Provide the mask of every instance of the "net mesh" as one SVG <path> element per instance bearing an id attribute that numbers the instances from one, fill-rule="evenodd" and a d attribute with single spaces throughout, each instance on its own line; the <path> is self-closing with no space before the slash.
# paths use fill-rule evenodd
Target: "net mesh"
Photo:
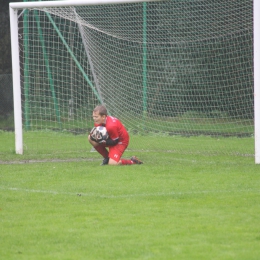
<path id="1" fill-rule="evenodd" d="M 240 0 L 236 1 L 212 0 L 208 1 L 180 0 L 173 1 L 143 3 L 53 8 L 22 10 L 19 17 L 20 55 L 22 80 L 23 122 L 26 133 L 25 143 L 30 143 L 30 149 L 40 149 L 41 133 L 45 139 L 44 132 L 53 133 L 53 137 L 56 141 L 59 133 L 72 134 L 64 151 L 73 150 L 82 152 L 88 149 L 87 143 L 78 143 L 72 138 L 79 134 L 85 136 L 93 126 L 92 117 L 92 109 L 100 103 L 105 104 L 110 114 L 121 119 L 131 135 L 130 149 L 158 150 L 183 152 L 185 147 L 190 151 L 196 152 L 196 146 L 187 137 L 198 137 L 201 147 L 205 136 L 205 152 L 236 153 L 236 149 L 223 145 L 231 138 L 241 137 L 249 140 L 250 145 L 244 146 L 240 153 L 253 153 L 253 58 L 252 1 Z M 28 141 L 32 131 L 40 131 L 35 142 Z M 214 145 L 216 138 L 226 138 L 222 146 Z M 155 146 L 150 142 L 159 136 L 160 145 Z M 136 142 L 135 136 L 143 137 Z"/>

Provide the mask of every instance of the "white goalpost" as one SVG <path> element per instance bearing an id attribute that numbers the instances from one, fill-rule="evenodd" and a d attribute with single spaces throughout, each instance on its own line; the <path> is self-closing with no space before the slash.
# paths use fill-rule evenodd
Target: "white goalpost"
<path id="1" fill-rule="evenodd" d="M 10 12 L 10 16 L 11 38 L 12 60 L 12 64 L 13 86 L 13 94 L 14 110 L 14 114 L 15 136 L 15 149 L 17 154 L 23 154 L 23 144 L 22 121 L 22 107 L 21 98 L 20 77 L 19 56 L 18 33 L 18 11 L 17 9 L 13 9 L 10 6 L 9 10 Z"/>
<path id="2" fill-rule="evenodd" d="M 174 0 L 169 1 L 151 0 L 78 0 L 74 1 L 48 1 L 9 3 L 11 32 L 15 133 L 15 150 L 17 154 L 31 153 L 83 153 L 87 150 L 85 141 L 87 132 L 92 128 L 92 109 L 99 104 L 105 104 L 110 114 L 121 119 L 130 133 L 131 139 L 130 150 L 145 151 L 187 153 L 196 153 L 198 145 L 203 148 L 206 154 L 227 154 L 249 156 L 255 156 L 255 163 L 260 163 L 260 141 L 258 136 L 260 125 L 259 75 L 260 59 L 259 49 L 260 43 L 260 4 L 256 1 L 232 1 L 216 0 L 212 1 Z M 152 140 L 160 138 L 160 144 L 155 146 Z M 58 143 L 61 136 L 63 144 Z"/>

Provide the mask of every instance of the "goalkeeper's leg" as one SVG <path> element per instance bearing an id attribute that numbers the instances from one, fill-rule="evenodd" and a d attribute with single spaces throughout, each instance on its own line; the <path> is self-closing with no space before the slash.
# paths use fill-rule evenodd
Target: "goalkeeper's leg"
<path id="1" fill-rule="evenodd" d="M 92 140 L 91 139 L 89 135 L 88 138 L 88 139 L 90 143 L 98 153 L 102 155 L 104 159 L 102 164 L 101 165 L 109 164 L 110 165 L 128 165 L 137 164 L 141 164 L 144 162 L 140 161 L 137 157 L 134 156 L 130 158 L 132 159 L 125 159 L 121 158 L 124 152 L 127 147 L 127 145 L 117 144 L 119 145 L 111 146 L 109 148 L 109 153 L 108 151 L 105 146 L 106 145 L 100 144 Z"/>
<path id="2" fill-rule="evenodd" d="M 103 158 L 108 158 L 109 153 L 108 152 L 108 151 L 105 146 L 98 143 L 90 139 L 90 136 L 88 136 L 88 139 L 90 143 L 94 148 L 97 152 L 103 156 Z"/>
<path id="3" fill-rule="evenodd" d="M 125 159 L 121 158 L 117 163 L 117 161 L 110 158 L 109 161 L 109 165 L 127 165 L 138 164 L 142 164 L 144 163 L 135 156 L 134 156 L 132 157 L 130 158 L 132 159 Z"/>
<path id="4" fill-rule="evenodd" d="M 141 162 L 137 157 L 134 156 L 130 158 L 132 159 L 125 159 L 121 158 L 124 152 L 127 147 L 127 145 L 117 144 L 119 145 L 117 145 L 110 147 L 109 148 L 109 165 L 127 165 L 138 164 L 142 164 L 142 160 Z"/>

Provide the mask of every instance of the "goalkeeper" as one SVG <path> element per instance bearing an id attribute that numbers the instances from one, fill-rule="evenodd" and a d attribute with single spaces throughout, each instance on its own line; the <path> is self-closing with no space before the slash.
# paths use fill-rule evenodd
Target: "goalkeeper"
<path id="1" fill-rule="evenodd" d="M 121 157 L 126 149 L 129 143 L 129 135 L 127 131 L 124 126 L 119 119 L 107 115 L 107 109 L 102 105 L 96 107 L 93 111 L 93 118 L 95 127 L 100 126 L 105 126 L 107 130 L 109 136 L 110 137 L 106 140 L 97 141 L 95 137 L 93 129 L 88 137 L 89 142 L 95 149 L 99 153 L 104 157 L 102 165 L 123 165 L 142 164 L 143 162 L 139 160 L 136 156 L 132 156 L 131 159 L 122 159 Z M 108 147 L 108 150 L 105 148 Z"/>

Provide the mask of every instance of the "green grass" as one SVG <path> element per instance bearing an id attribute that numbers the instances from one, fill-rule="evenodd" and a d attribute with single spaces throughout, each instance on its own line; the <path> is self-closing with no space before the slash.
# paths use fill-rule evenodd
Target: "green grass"
<path id="1" fill-rule="evenodd" d="M 153 131 L 156 130 L 162 132 L 173 134 L 180 133 L 184 135 L 189 135 L 189 132 L 195 134 L 215 135 L 232 136 L 248 136 L 254 134 L 254 127 L 253 120 L 247 119 L 240 119 L 239 124 L 238 124 L 237 120 L 227 117 L 222 118 L 222 116 L 209 118 L 204 115 L 194 112 L 188 112 L 180 116 L 172 118 L 161 118 L 157 119 L 153 117 L 148 119 L 145 124 L 145 128 L 149 129 Z M 141 122 L 139 125 L 139 131 L 142 131 L 143 124 Z M 135 129 L 137 126 L 135 123 Z"/>
<path id="2" fill-rule="evenodd" d="M 57 157 L 39 152 L 35 155 L 29 152 L 24 156 L 15 155 L 13 145 L 13 133 L 5 133 L 0 136 L 1 143 L 0 150 L 1 161 L 6 164 L 0 164 L 0 239 L 1 243 L 0 252 L 1 259 L 151 259 L 239 259 L 259 259 L 260 251 L 260 166 L 255 164 L 252 156 L 239 156 L 220 154 L 209 155 L 200 147 L 203 137 L 196 139 L 179 138 L 176 142 L 186 144 L 187 140 L 195 145 L 183 154 L 172 151 L 162 153 L 153 149 L 143 152 L 137 149 L 134 153 L 144 161 L 144 165 L 114 167 L 110 166 L 103 167 L 99 166 L 101 159 L 98 154 L 87 151 L 77 157 L 79 161 L 73 161 L 73 153 L 63 153 L 59 158 L 65 162 L 51 161 Z M 225 144 L 237 147 L 239 142 L 243 146 L 252 144 L 246 139 L 225 139 Z M 46 162 L 23 163 L 38 159 Z M 125 157 L 132 156 L 132 150 L 126 152 Z M 158 139 L 157 146 L 167 143 Z M 197 153 L 192 152 L 196 145 Z"/>
<path id="3" fill-rule="evenodd" d="M 187 155 L 185 154 L 224 155 L 240 155 L 254 157 L 254 137 L 248 137 L 241 138 L 235 137 L 222 137 L 196 136 L 184 137 L 180 135 L 175 135 L 171 136 L 161 133 L 150 135 L 135 135 L 131 133 L 130 143 L 127 151 L 132 151 L 132 153 L 141 152 L 156 152 L 180 154 Z M 81 159 L 97 158 L 94 153 L 89 154 L 90 146 L 87 140 L 87 134 L 82 134 L 76 135 L 66 132 L 40 131 L 28 131 L 23 133 L 23 144 L 24 152 L 23 156 L 16 155 L 15 150 L 14 133 L 10 132 L 0 131 L 0 141 L 1 145 L 0 150 L 0 161 L 9 160 L 17 160 L 44 159 L 49 158 L 60 159 L 83 158 Z"/>

